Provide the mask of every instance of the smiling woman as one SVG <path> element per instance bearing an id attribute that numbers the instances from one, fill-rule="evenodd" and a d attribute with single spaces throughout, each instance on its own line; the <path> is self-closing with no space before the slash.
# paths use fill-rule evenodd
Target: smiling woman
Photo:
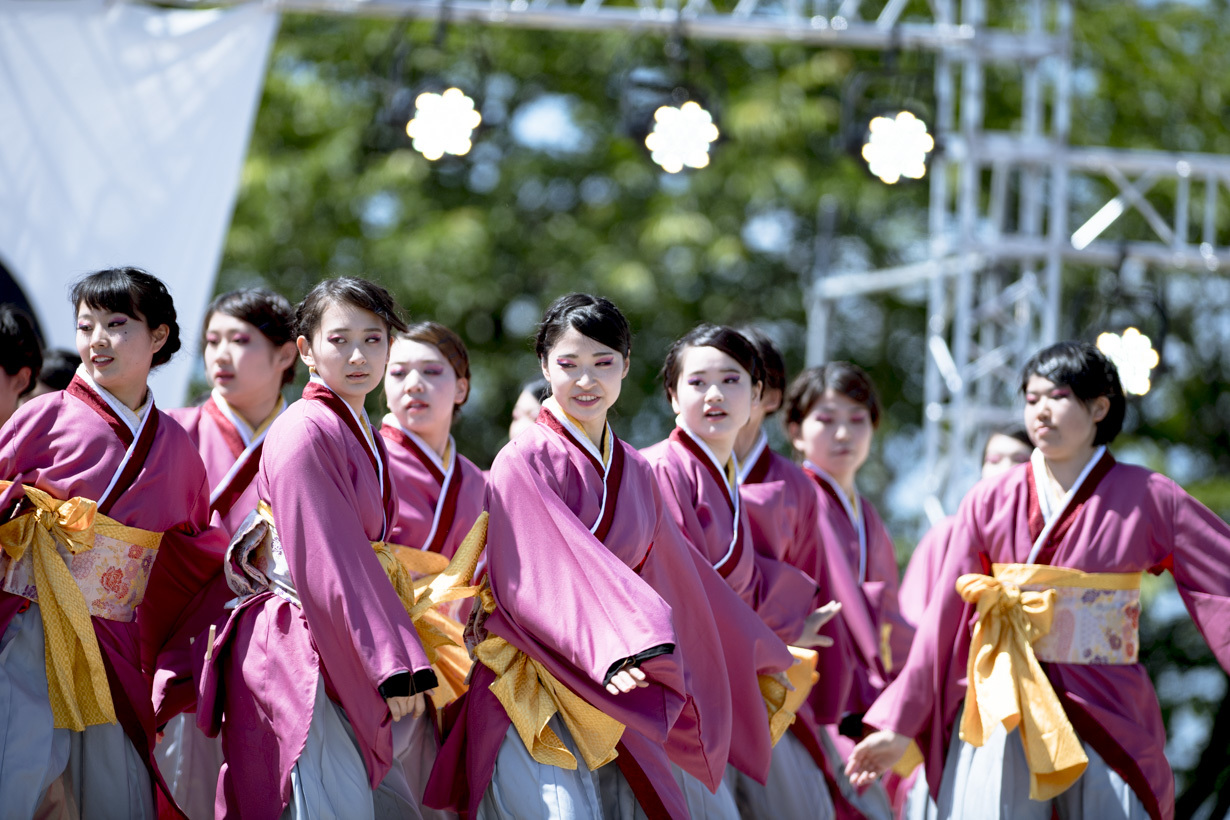
<path id="1" fill-rule="evenodd" d="M 0 436 L 0 617 L 0 788 L 6 813 L 27 817 L 73 804 L 86 814 L 147 818 L 157 816 L 151 752 L 157 723 L 153 704 L 170 690 L 192 689 L 170 681 L 192 680 L 185 663 L 163 665 L 163 658 L 187 659 L 188 636 L 172 632 L 206 582 L 220 570 L 224 544 L 219 532 L 209 528 L 206 474 L 194 447 L 182 430 L 156 407 L 146 382 L 151 368 L 166 362 L 179 345 L 175 306 L 163 282 L 141 270 L 124 268 L 96 272 L 77 282 L 71 292 L 82 364 L 66 389 L 36 397 L 18 409 Z M 157 657 L 159 670 L 157 690 L 152 691 L 150 663 Z"/>

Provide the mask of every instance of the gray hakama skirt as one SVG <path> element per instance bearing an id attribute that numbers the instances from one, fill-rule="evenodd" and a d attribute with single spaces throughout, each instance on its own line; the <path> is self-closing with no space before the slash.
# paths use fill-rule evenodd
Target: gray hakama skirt
<path id="1" fill-rule="evenodd" d="M 1021 741 L 1016 731 L 1007 734 L 1001 725 L 997 727 L 982 747 L 975 747 L 961 740 L 955 728 L 942 779 L 938 804 L 938 818 L 976 820 L 1051 820 L 1053 807 L 1061 820 L 1096 818 L 1100 820 L 1148 820 L 1148 813 L 1129 785 L 1106 763 L 1088 743 L 1083 744 L 1089 763 L 1088 768 L 1067 791 L 1049 801 L 1029 800 L 1029 771 Z"/>
<path id="2" fill-rule="evenodd" d="M 33 603 L 24 613 L 17 613 L 0 639 L 0 793 L 3 797 L 0 810 L 3 817 L 104 818 L 154 820 L 156 812 L 153 788 L 147 766 L 119 724 L 88 726 L 83 733 L 54 728 L 46 675 L 43 625 L 38 605 Z"/>
<path id="3" fill-rule="evenodd" d="M 767 782 L 763 786 L 750 777 L 728 766 L 726 781 L 732 786 L 738 810 L 744 820 L 834 820 L 835 810 L 824 776 L 800 741 L 791 732 L 786 732 L 774 748 Z"/>
<path id="4" fill-rule="evenodd" d="M 196 726 L 196 714 L 186 713 L 175 716 L 168 721 L 155 750 L 155 758 L 163 778 L 179 806 L 190 820 L 212 820 L 215 815 L 215 800 L 219 773 L 224 759 L 220 737 L 210 738 Z"/>
<path id="5" fill-rule="evenodd" d="M 491 781 L 477 809 L 475 820 L 603 820 L 597 775 L 586 766 L 570 734 L 558 714 L 547 724 L 577 760 L 577 769 L 569 770 L 539 762 L 533 759 L 513 725 L 509 727 L 499 750 Z M 609 765 L 603 770 L 618 767 Z"/>
<path id="6" fill-rule="evenodd" d="M 292 798 L 282 815 L 283 820 L 420 820 L 417 797 L 413 794 L 400 765 L 394 765 L 375 791 L 370 786 L 366 768 L 351 725 L 343 709 L 327 697 L 322 678 L 317 686 L 312 718 L 305 747 L 291 772 Z M 410 733 L 410 718 L 393 724 L 395 750 L 408 745 L 405 739 Z"/>

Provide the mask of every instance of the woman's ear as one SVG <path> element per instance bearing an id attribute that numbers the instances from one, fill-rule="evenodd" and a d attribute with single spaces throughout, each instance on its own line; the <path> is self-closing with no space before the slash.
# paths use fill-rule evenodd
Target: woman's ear
<path id="1" fill-rule="evenodd" d="M 169 336 L 169 328 L 166 324 L 162 324 L 155 328 L 151 331 L 153 350 L 155 354 L 165 345 Z"/>
<path id="2" fill-rule="evenodd" d="M 275 350 L 274 361 L 276 368 L 283 371 L 290 366 L 295 358 L 298 354 L 295 343 L 288 341 Z"/>
<path id="3" fill-rule="evenodd" d="M 467 399 L 469 391 L 469 380 L 464 377 L 458 377 L 456 380 L 456 387 L 455 391 L 454 404 L 458 406 L 462 405 Z"/>
<path id="4" fill-rule="evenodd" d="M 1089 407 L 1092 419 L 1095 423 L 1099 423 L 1106 418 L 1110 408 L 1110 399 L 1106 396 L 1099 396 L 1092 401 Z"/>
<path id="5" fill-rule="evenodd" d="M 314 358 L 309 341 L 305 336 L 298 336 L 295 342 L 295 346 L 301 359 L 309 369 L 314 368 Z"/>
<path id="6" fill-rule="evenodd" d="M 801 433 L 801 425 L 797 422 L 789 422 L 786 426 L 787 436 L 795 450 L 802 453 L 804 448 L 804 442 Z"/>

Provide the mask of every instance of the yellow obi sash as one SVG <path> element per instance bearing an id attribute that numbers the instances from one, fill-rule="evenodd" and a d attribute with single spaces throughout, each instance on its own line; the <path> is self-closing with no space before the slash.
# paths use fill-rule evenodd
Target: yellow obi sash
<path id="1" fill-rule="evenodd" d="M 797 711 L 807 698 L 813 686 L 819 679 L 817 668 L 819 656 L 815 650 L 788 646 L 795 663 L 784 673 L 792 688 L 788 689 L 774 676 L 758 675 L 760 691 L 767 710 L 772 743 L 776 745 L 795 719 Z"/>
<path id="2" fill-rule="evenodd" d="M 576 759 L 559 737 L 546 725 L 557 712 L 572 737 L 588 768 L 593 771 L 617 758 L 616 747 L 625 728 L 623 724 L 590 704 L 556 679 L 547 668 L 496 635 L 489 635 L 474 648 L 474 656 L 496 674 L 496 680 L 489 688 L 504 707 L 520 738 L 535 760 L 543 764 L 570 770 L 578 768 Z M 489 614 L 495 610 L 495 599 L 485 581 L 479 592 L 483 612 Z"/>
<path id="3" fill-rule="evenodd" d="M 975 746 L 982 746 L 998 722 L 1009 732 L 1018 727 L 1030 772 L 1030 799 L 1047 800 L 1067 790 L 1085 770 L 1088 760 L 1081 744 L 1035 654 L 1035 645 L 1050 633 L 1060 613 L 1069 613 L 1077 622 L 1086 616 L 1078 615 L 1085 601 L 1121 600 L 1115 593 L 1137 591 L 1137 614 L 1140 573 L 1099 574 L 1045 565 L 994 564 L 991 576 L 976 574 L 963 575 L 957 580 L 956 590 L 965 601 L 976 604 L 978 617 L 972 634 L 968 665 L 968 686 L 960 737 Z M 1108 609 L 1095 607 L 1093 620 L 1104 619 Z M 1113 630 L 1122 635 L 1125 624 L 1116 624 Z M 1139 641 L 1133 640 L 1132 657 Z"/>
<path id="4" fill-rule="evenodd" d="M 90 616 L 130 623 L 143 597 L 163 534 L 128 527 L 98 512 L 96 501 L 76 497 L 63 502 L 34 487 L 24 486 L 25 499 L 34 507 L 0 526 L 0 568 L 4 590 L 38 603 L 45 634 L 45 656 L 49 699 L 56 727 L 82 732 L 86 726 L 117 722 L 106 673 Z M 0 481 L 0 490 L 9 488 L 13 482 Z"/>

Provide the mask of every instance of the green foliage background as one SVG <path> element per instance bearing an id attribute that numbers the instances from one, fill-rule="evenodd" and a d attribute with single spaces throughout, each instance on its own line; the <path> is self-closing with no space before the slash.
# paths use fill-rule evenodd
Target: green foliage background
<path id="1" fill-rule="evenodd" d="M 627 312 L 635 332 L 632 366 L 614 421 L 619 434 L 640 447 L 661 439 L 673 423 L 656 375 L 667 344 L 699 321 L 764 324 L 782 344 L 792 372 L 802 365 L 805 325 L 800 279 L 814 264 L 817 203 L 826 196 L 840 209 L 833 254 L 870 268 L 918 258 L 926 234 L 926 184 L 881 185 L 845 150 L 841 133 L 841 88 L 854 71 L 875 72 L 889 61 L 908 79 L 875 79 L 868 94 L 928 97 L 929 56 L 688 41 L 677 64 L 667 58 L 664 40 L 638 33 L 549 33 L 452 25 L 440 37 L 434 23 L 287 16 L 276 43 L 216 290 L 264 284 L 296 300 L 321 277 L 344 274 L 372 277 L 392 289 L 412 319 L 432 318 L 459 330 L 471 349 L 475 388 L 455 431 L 462 450 L 485 466 L 506 439 L 506 421 L 520 384 L 537 374 L 529 339 L 540 310 L 558 294 L 579 289 L 607 294 Z M 1074 144 L 1230 153 L 1230 14 L 1225 3 L 1080 1 L 1077 6 Z M 1133 406 L 1119 452 L 1172 474 L 1224 516 L 1230 508 L 1230 399 L 1222 394 L 1230 372 L 1230 288 L 1223 277 L 1153 269 L 1126 288 L 1114 270 L 1073 270 L 1063 332 L 1086 339 L 1125 313 L 1165 344 L 1155 393 Z M 875 454 L 861 477 L 865 489 L 889 515 L 907 552 L 917 531 L 916 511 L 896 512 L 890 491 L 917 459 L 922 387 L 923 292 L 845 300 L 832 328 L 834 357 L 853 359 L 873 372 L 887 409 Z M 1176 758 L 1181 816 L 1224 816 L 1230 809 L 1230 719 L 1224 678 L 1188 619 L 1145 623 L 1147 656 L 1170 728 L 1198 726 Z M 658 172 L 621 113 L 621 97 L 633 66 L 660 66 L 699 90 L 723 131 L 709 168 L 672 177 Z M 469 156 L 431 163 L 415 153 L 390 116 L 399 88 L 419 89 L 435 80 L 459 85 L 475 96 L 485 119 Z M 561 95 L 578 133 L 573 150 L 536 148 L 517 142 L 510 127 L 518 111 L 546 95 Z M 1003 66 L 988 74 L 988 128 L 1016 127 L 1021 88 L 1016 66 Z M 785 240 L 765 251 L 749 240 L 748 223 L 777 226 Z M 1165 581 L 1147 588 L 1151 600 L 1174 599 Z M 1092 202 L 1105 191 L 1089 187 L 1075 192 Z M 383 400 L 374 396 L 368 409 L 383 413 Z"/>

